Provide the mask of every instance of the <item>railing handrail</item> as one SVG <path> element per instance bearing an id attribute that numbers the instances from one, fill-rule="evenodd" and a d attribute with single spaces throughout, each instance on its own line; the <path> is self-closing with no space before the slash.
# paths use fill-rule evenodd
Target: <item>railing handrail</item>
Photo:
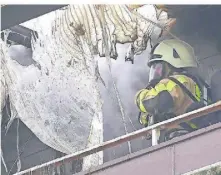
<path id="1" fill-rule="evenodd" d="M 194 175 L 196 172 L 197 174 L 203 171 L 208 171 L 210 169 L 217 167 L 221 168 L 221 161 L 220 161 L 218 162 L 217 162 L 213 164 L 207 165 L 209 166 L 205 166 L 195 170 L 187 172 L 187 173 L 181 175 Z"/>
<path id="2" fill-rule="evenodd" d="M 83 150 L 78 152 L 61 157 L 40 165 L 31 168 L 17 173 L 14 175 L 21 175 L 30 172 L 32 172 L 43 167 L 46 167 L 50 165 L 54 164 L 57 166 L 67 161 L 78 159 L 103 150 L 108 148 L 113 147 L 125 142 L 144 136 L 148 133 L 152 133 L 151 132 L 153 129 L 162 128 L 172 127 L 180 123 L 185 122 L 192 119 L 197 118 L 204 115 L 221 110 L 221 101 L 219 101 L 215 103 L 210 105 L 190 112 L 162 122 L 153 125 L 133 132 L 114 139 L 104 142 L 103 143 Z"/>

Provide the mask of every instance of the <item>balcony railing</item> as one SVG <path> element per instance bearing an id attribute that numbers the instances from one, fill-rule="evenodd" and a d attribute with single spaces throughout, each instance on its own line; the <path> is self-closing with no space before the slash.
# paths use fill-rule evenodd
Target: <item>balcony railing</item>
<path id="1" fill-rule="evenodd" d="M 221 110 L 221 101 L 219 101 L 215 103 L 210 105 L 190 112 L 176 117 L 153 125 L 146 128 L 142 129 L 136 131 L 120 137 L 105 142 L 99 145 L 94 146 L 78 152 L 68 155 L 37 166 L 31 168 L 20 172 L 15 174 L 16 175 L 23 175 L 27 173 L 33 172 L 40 169 L 44 167 L 51 166 L 49 165 L 59 166 L 65 162 L 69 162 L 69 161 L 78 159 L 104 150 L 132 140 L 140 137 L 145 136 L 149 133 L 150 134 L 152 134 L 152 144 L 153 146 L 158 144 L 158 140 L 157 133 L 160 129 L 171 128 L 172 128 L 179 124 L 190 120 L 196 118 Z"/>

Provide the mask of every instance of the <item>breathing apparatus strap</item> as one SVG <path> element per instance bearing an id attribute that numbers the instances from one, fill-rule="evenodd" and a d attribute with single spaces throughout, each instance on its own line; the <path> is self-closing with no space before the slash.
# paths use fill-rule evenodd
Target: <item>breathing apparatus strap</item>
<path id="1" fill-rule="evenodd" d="M 199 100 L 205 104 L 203 105 L 208 105 L 210 98 L 211 94 L 210 96 L 210 86 L 203 80 L 199 77 L 196 77 L 191 74 L 187 73 L 179 73 L 186 76 L 192 79 L 199 87 L 202 94 L 201 96 L 201 100 Z"/>
<path id="2" fill-rule="evenodd" d="M 198 101 L 194 95 L 181 83 L 176 79 L 172 77 L 168 77 L 168 79 L 172 81 L 177 84 L 177 85 L 181 87 L 181 88 L 194 102 L 198 102 Z"/>
<path id="3" fill-rule="evenodd" d="M 200 101 L 202 101 L 206 106 L 208 102 L 208 92 L 207 88 L 209 88 L 209 84 L 208 86 L 204 81 L 199 79 L 199 80 L 195 77 L 190 74 L 186 73 L 181 73 L 179 74 L 184 75 L 190 78 L 197 84 L 200 89 L 200 90 L 203 95 L 201 96 Z M 180 86 L 183 91 L 195 102 L 199 102 L 195 96 L 181 83 L 176 79 L 172 77 L 167 77 L 167 78 L 175 83 L 179 86 Z M 151 87 L 153 88 L 156 84 L 160 82 L 161 79 L 157 79 L 155 80 L 151 80 L 153 81 L 149 82 L 146 88 L 147 89 L 151 88 Z"/>

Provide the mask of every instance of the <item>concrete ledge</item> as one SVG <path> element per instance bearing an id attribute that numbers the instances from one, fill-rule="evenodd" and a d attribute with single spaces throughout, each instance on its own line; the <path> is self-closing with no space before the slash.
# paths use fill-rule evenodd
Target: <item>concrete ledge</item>
<path id="1" fill-rule="evenodd" d="M 195 175 L 197 173 L 201 173 L 206 171 L 210 171 L 211 169 L 216 168 L 221 171 L 221 162 L 217 162 L 217 163 L 212 164 L 198 169 L 184 174 L 182 175 Z"/>
<path id="2" fill-rule="evenodd" d="M 172 140 L 163 143 L 156 146 L 145 149 L 137 152 L 109 162 L 105 163 L 102 165 L 84 172 L 78 173 L 78 175 L 83 174 L 103 174 L 107 175 L 118 174 L 135 174 L 137 175 L 146 173 L 150 174 L 159 175 L 163 174 L 165 175 L 178 174 L 182 174 L 202 167 L 208 165 L 212 164 L 216 162 L 221 161 L 221 141 L 217 138 L 221 138 L 221 122 L 216 124 L 199 130 Z"/>

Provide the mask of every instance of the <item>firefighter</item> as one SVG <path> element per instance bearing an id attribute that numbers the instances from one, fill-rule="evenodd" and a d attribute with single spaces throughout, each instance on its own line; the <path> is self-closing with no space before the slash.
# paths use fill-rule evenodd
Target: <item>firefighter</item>
<path id="1" fill-rule="evenodd" d="M 149 78 L 149 82 L 146 88 L 141 90 L 137 93 L 135 98 L 135 102 L 138 107 L 140 111 L 139 120 L 141 124 L 145 126 L 145 127 L 149 125 L 149 119 L 153 118 L 155 123 L 161 122 L 171 118 L 185 113 L 204 106 L 208 104 L 208 91 L 209 87 L 204 81 L 188 72 L 188 71 L 192 69 L 196 69 L 198 66 L 197 60 L 193 49 L 190 45 L 183 41 L 174 39 L 169 39 L 161 42 L 157 44 L 152 48 L 148 65 L 150 67 Z M 198 127 L 197 123 L 197 119 L 189 122 L 182 123 L 177 129 L 178 135 L 183 133 L 184 134 L 191 131 L 198 129 L 200 127 L 204 127 L 205 122 L 201 122 Z"/>

